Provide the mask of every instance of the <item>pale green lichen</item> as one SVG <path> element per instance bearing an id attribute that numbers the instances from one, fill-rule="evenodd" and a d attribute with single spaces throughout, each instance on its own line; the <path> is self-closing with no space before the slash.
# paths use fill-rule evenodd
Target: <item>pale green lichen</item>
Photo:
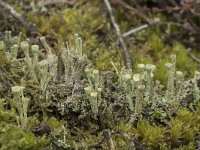
<path id="1" fill-rule="evenodd" d="M 30 57 L 29 54 L 29 43 L 26 41 L 24 41 L 20 43 L 20 46 L 24 53 L 26 58 Z"/>
<path id="2" fill-rule="evenodd" d="M 19 49 L 19 45 L 15 44 L 11 47 L 11 56 L 12 60 L 16 60 L 17 58 L 18 53 Z"/>
<path id="3" fill-rule="evenodd" d="M 12 31 L 5 31 L 5 39 L 6 41 L 10 41 L 11 39 Z"/>
<path id="4" fill-rule="evenodd" d="M 173 64 L 169 63 L 166 63 L 165 65 L 167 69 L 168 76 L 167 89 L 166 95 L 167 99 L 172 100 L 173 100 L 174 96 L 174 76 L 173 72 L 174 74 L 173 68 Z"/>
<path id="5" fill-rule="evenodd" d="M 154 87 L 153 79 L 154 75 L 154 72 L 156 67 L 154 65 L 148 64 L 146 66 L 146 83 L 147 81 L 146 86 L 146 93 L 149 98 L 149 100 L 152 100 L 152 98 L 154 95 L 153 91 Z"/>
<path id="6" fill-rule="evenodd" d="M 85 70 L 88 80 L 88 84 L 89 86 L 85 88 L 84 89 L 86 93 L 87 99 L 89 99 L 90 105 L 93 113 L 97 116 L 99 111 L 99 106 L 101 105 L 102 101 L 101 95 L 102 89 L 102 85 L 100 75 L 98 70 L 94 69 L 87 69 Z"/>
<path id="7" fill-rule="evenodd" d="M 25 52 L 25 59 L 20 59 L 13 69 L 11 64 L 11 72 L 14 76 L 14 81 L 26 86 L 25 94 L 31 97 L 32 102 L 30 106 L 30 110 L 27 110 L 29 99 L 23 97 L 23 87 L 18 88 L 12 87 L 13 93 L 20 91 L 13 99 L 14 103 L 18 99 L 26 105 L 15 105 L 9 104 L 18 111 L 13 111 L 16 116 L 19 125 L 18 129 L 23 128 L 30 129 L 33 133 L 42 135 L 49 134 L 51 136 L 43 136 L 55 144 L 59 148 L 67 148 L 88 149 L 88 143 L 99 141 L 103 136 L 101 131 L 107 128 L 123 132 L 136 140 L 140 139 L 146 148 L 153 149 L 167 148 L 165 149 L 175 148 L 172 146 L 178 143 L 178 147 L 183 146 L 187 147 L 187 144 L 181 144 L 186 141 L 193 142 L 196 135 L 199 135 L 199 106 L 197 106 L 199 93 L 198 87 L 199 73 L 197 72 L 192 80 L 184 80 L 183 72 L 177 71 L 175 76 L 175 57 L 172 57 L 172 63 L 167 64 L 168 73 L 170 73 L 174 76 L 173 83 L 174 92 L 172 98 L 168 99 L 167 95 L 163 89 L 163 85 L 158 81 L 154 81 L 154 74 L 155 66 L 146 63 L 137 65 L 137 71 L 122 68 L 120 72 L 113 62 L 117 75 L 113 71 L 103 72 L 96 69 L 90 69 L 88 63 L 80 68 L 75 68 L 78 66 L 71 66 L 67 63 L 75 64 L 76 61 L 83 62 L 76 59 L 84 55 L 80 46 L 83 43 L 79 41 L 73 48 L 68 45 L 62 47 L 65 54 L 62 61 L 63 65 L 65 62 L 67 66 L 63 66 L 69 73 L 66 77 L 64 71 L 56 76 L 56 80 L 53 80 L 48 69 L 50 64 L 46 58 L 38 62 L 38 55 L 39 47 L 36 45 L 32 45 L 30 54 Z M 39 83 L 32 84 L 25 75 L 19 80 L 16 78 L 14 73 L 18 74 L 18 70 L 22 70 L 18 75 L 23 75 L 24 69 L 24 61 L 27 57 L 32 57 L 32 64 L 36 73 Z M 15 126 L 16 122 L 7 111 L 11 111 L 8 107 L 7 100 L 0 104 L 0 119 L 0 123 L 7 121 Z M 117 135 L 113 134 L 112 137 L 116 147 L 129 148 L 130 141 L 126 142 L 121 136 L 122 134 Z M 77 74 L 82 74 L 78 77 L 74 75 L 69 86 L 68 83 L 70 75 L 70 69 L 77 69 Z M 44 128 L 50 124 L 51 126 L 51 131 L 38 131 L 38 126 Z M 194 112 L 183 111 L 181 107 L 185 106 Z M 10 103 L 12 97 L 10 93 L 6 94 Z M 72 63 L 67 62 L 68 58 L 76 60 Z M 29 49 L 29 45 L 25 44 L 21 47 Z M 46 118 L 42 119 L 41 110 Z M 149 122 L 141 122 L 141 119 L 144 119 Z M 6 109 L 6 113 L 2 113 L 2 109 Z M 0 86 L 5 83 L 0 80 Z M 29 117 L 23 112 L 29 112 Z M 102 148 L 107 148 L 103 142 Z M 7 137 L 8 135 L 0 133 L 0 134 Z M 138 121 L 138 127 L 134 126 Z M 170 83 L 168 89 L 173 85 Z M 48 118 L 52 115 L 54 119 Z M 20 118 L 24 117 L 25 122 Z M 5 114 L 9 114 L 6 119 Z M 49 148 L 52 148 L 49 142 Z M 59 57 L 63 54 L 59 53 Z M 169 137 L 166 141 L 165 137 Z M 5 84 L 11 87 L 10 84 Z M 157 141 L 161 142 L 158 145 Z M 3 126 L 2 131 L 5 130 Z"/>
<path id="8" fill-rule="evenodd" d="M 83 50 L 82 45 L 82 39 L 77 35 L 79 34 L 75 34 L 75 50 L 77 55 L 82 56 L 83 52 L 81 51 L 83 51 L 82 48 Z"/>
<path id="9" fill-rule="evenodd" d="M 40 37 L 40 40 L 47 51 L 47 58 L 49 69 L 50 76 L 52 77 L 53 81 L 56 81 L 58 76 L 58 56 L 54 54 L 53 54 L 51 49 L 47 43 L 45 39 L 45 37 Z"/>
<path id="10" fill-rule="evenodd" d="M 200 72 L 196 71 L 195 70 L 195 74 L 193 79 L 192 80 L 193 84 L 193 88 L 194 92 L 193 90 L 194 93 L 195 103 L 198 103 L 200 100 L 200 92 L 198 83 L 200 79 Z"/>
<path id="11" fill-rule="evenodd" d="M 61 55 L 60 53 L 61 60 L 64 66 L 64 78 L 67 83 L 69 83 L 73 84 L 73 83 L 78 81 L 83 75 L 84 71 L 84 67 L 86 66 L 88 60 L 87 59 L 86 55 L 83 54 L 82 41 L 82 39 L 77 35 L 79 34 L 75 34 L 75 48 L 71 47 L 70 48 L 67 42 L 66 47 L 62 47 L 61 50 Z"/>
<path id="12" fill-rule="evenodd" d="M 33 68 L 36 73 L 37 78 L 36 79 L 37 83 L 38 81 L 39 75 L 38 62 L 39 64 L 38 58 L 39 60 L 39 46 L 37 45 L 32 45 L 31 47 L 31 51 L 33 55 L 32 62 Z"/>
<path id="13" fill-rule="evenodd" d="M 184 82 L 183 84 L 184 78 L 184 74 L 180 71 L 176 71 L 176 88 L 175 86 L 176 90 L 176 95 L 182 95 L 184 91 L 183 89 L 184 87 Z"/>
<path id="14" fill-rule="evenodd" d="M 4 42 L 5 41 L 0 41 L 0 51 L 5 51 L 6 50 L 6 46 Z"/>
<path id="15" fill-rule="evenodd" d="M 145 85 L 138 85 L 136 88 L 136 94 L 135 105 L 134 110 L 135 114 L 141 114 L 143 109 L 144 104 L 144 100 L 143 100 L 145 89 Z"/>
<path id="16" fill-rule="evenodd" d="M 30 99 L 23 96 L 25 95 L 23 93 L 24 87 L 20 86 L 14 86 L 13 88 L 12 86 L 12 90 L 14 97 L 15 98 L 13 98 L 15 106 L 18 112 L 19 116 L 16 117 L 17 119 L 18 124 L 23 128 L 26 128 L 27 127 L 28 119 L 27 114 L 28 110 L 28 106 Z"/>
<path id="17" fill-rule="evenodd" d="M 143 64 L 138 64 L 137 66 L 139 73 L 143 73 L 145 70 L 145 65 Z"/>
<path id="18" fill-rule="evenodd" d="M 39 72 L 40 82 L 40 86 L 44 94 L 46 91 L 46 89 L 50 80 L 51 77 L 50 76 L 48 70 L 48 62 L 45 58 L 45 60 L 40 61 L 38 65 Z"/>
<path id="19" fill-rule="evenodd" d="M 118 78 L 119 76 L 118 82 L 119 80 L 119 85 L 122 89 L 122 90 L 126 97 L 126 100 L 128 104 L 128 106 L 131 112 L 134 112 L 133 95 L 134 97 L 134 84 L 132 83 L 132 79 L 131 81 L 133 75 L 132 74 L 132 70 L 126 69 L 124 68 L 123 67 L 119 73 Z M 135 75 L 133 78 L 133 80 L 139 80 L 139 76 L 138 79 Z"/>
<path id="20" fill-rule="evenodd" d="M 29 43 L 26 41 L 22 41 L 24 42 L 21 42 L 20 46 L 23 51 L 25 55 L 25 62 L 27 66 L 28 72 L 28 74 L 32 80 L 36 82 L 38 81 L 37 78 L 35 67 L 34 67 L 32 59 L 30 56 L 29 47 Z"/>

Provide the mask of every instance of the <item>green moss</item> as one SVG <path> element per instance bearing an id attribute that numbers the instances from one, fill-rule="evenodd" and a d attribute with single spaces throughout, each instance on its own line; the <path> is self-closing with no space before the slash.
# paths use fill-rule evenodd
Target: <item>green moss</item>
<path id="1" fill-rule="evenodd" d="M 99 57 L 96 57 L 95 63 L 95 67 L 96 66 L 98 70 L 103 70 L 105 71 L 112 70 L 112 66 L 111 61 L 115 63 L 119 62 L 119 59 L 116 59 L 115 55 L 116 51 L 114 49 L 110 49 L 109 53 L 106 49 L 106 48 L 100 48 L 96 50 L 96 54 L 95 55 Z M 121 57 L 123 56 L 119 56 L 117 57 Z"/>
<path id="2" fill-rule="evenodd" d="M 187 76 L 188 77 L 192 77 L 194 72 L 197 68 L 197 63 L 192 60 L 188 54 L 187 55 L 186 49 L 181 43 L 177 42 L 172 46 L 165 44 L 160 36 L 158 31 L 154 32 L 150 31 L 152 30 L 148 30 L 144 33 L 148 36 L 147 40 L 140 48 L 131 46 L 130 49 L 132 52 L 132 58 L 134 62 L 134 69 L 137 70 L 137 64 L 140 63 L 149 64 L 147 63 L 155 64 L 157 67 L 155 75 L 155 78 L 161 81 L 161 82 L 165 82 L 167 78 L 165 63 L 169 62 L 169 56 L 172 54 L 176 54 L 177 58 L 176 68 L 177 70 L 186 71 L 184 72 Z"/>
<path id="3" fill-rule="evenodd" d="M 41 15 L 39 17 L 35 18 L 35 13 L 31 12 L 30 11 L 28 15 L 30 20 L 34 22 L 38 27 L 43 34 L 47 34 L 47 36 L 56 39 L 59 37 L 62 37 L 63 41 L 69 40 L 69 36 L 74 34 L 77 33 L 85 40 L 84 42 L 90 49 L 95 46 L 97 41 L 95 33 L 96 32 L 104 27 L 106 22 L 104 16 L 102 15 L 98 15 L 100 14 L 100 10 L 98 6 L 97 7 L 98 2 L 93 1 L 95 2 L 80 4 L 82 5 L 77 4 L 77 7 L 73 8 L 62 8 L 61 11 L 55 12 L 49 16 L 45 16 Z"/>
<path id="4" fill-rule="evenodd" d="M 5 52 L 0 51 L 0 66 L 2 66 L 8 64 L 10 62 L 8 60 Z"/>
<path id="5" fill-rule="evenodd" d="M 165 45 L 164 44 L 161 38 L 162 37 L 160 37 L 154 33 L 150 36 L 148 43 L 147 41 L 146 45 L 147 43 L 147 47 L 149 47 L 151 51 L 152 50 L 154 53 L 153 54 L 159 53 L 159 52 L 163 50 Z"/>
<path id="6" fill-rule="evenodd" d="M 193 76 L 196 69 L 197 69 L 197 65 L 196 62 L 189 57 L 186 51 L 186 49 L 182 44 L 178 43 L 177 42 L 173 48 L 174 51 L 177 57 L 177 61 L 176 66 L 178 70 L 186 71 L 186 73 L 190 76 L 188 77 L 192 77 Z"/>
<path id="7" fill-rule="evenodd" d="M 37 25 L 41 33 L 46 34 L 47 38 L 52 39 L 56 41 L 56 49 L 59 49 L 63 42 L 69 41 L 70 45 L 74 45 L 74 39 L 73 34 L 78 33 L 80 37 L 82 37 L 84 45 L 84 53 L 86 53 L 89 59 L 93 61 L 97 68 L 101 70 L 107 70 L 111 69 L 110 61 L 119 61 L 115 59 L 116 52 L 118 51 L 117 47 L 112 45 L 108 46 L 105 46 L 104 41 L 108 40 L 107 39 L 108 27 L 106 21 L 105 15 L 100 15 L 102 10 L 99 6 L 99 2 L 95 1 L 91 1 L 90 3 L 82 3 L 82 0 L 79 0 L 75 8 L 62 8 L 60 11 L 54 12 L 49 16 L 39 15 L 37 18 L 35 17 L 36 13 L 30 11 L 28 14 L 28 18 Z M 107 38 L 102 40 L 102 37 L 98 35 L 103 34 Z"/>
<path id="8" fill-rule="evenodd" d="M 72 34 L 77 33 L 83 38 L 84 44 L 84 49 L 89 59 L 93 61 L 96 67 L 100 70 L 110 70 L 112 67 L 109 62 L 111 61 L 116 62 L 118 61 L 122 66 L 125 64 L 123 54 L 114 42 L 109 42 L 112 43 L 108 46 L 103 42 L 108 40 L 108 36 L 109 27 L 106 23 L 106 18 L 104 15 L 100 15 L 102 10 L 99 6 L 99 2 L 93 1 L 87 3 L 83 3 L 83 1 L 79 0 L 76 6 L 71 8 L 61 8 L 61 10 L 56 12 L 52 12 L 50 16 L 41 15 L 36 18 L 35 13 L 30 11 L 28 14 L 28 18 L 35 23 L 41 32 L 51 39 L 56 40 L 56 49 L 59 49 L 63 42 L 68 41 L 73 44 L 73 39 Z M 177 68 L 182 70 L 183 69 L 187 69 L 190 76 L 196 67 L 194 62 L 190 62 L 191 66 L 187 65 L 184 68 L 183 62 L 189 59 L 186 53 L 183 52 L 183 50 L 177 52 L 177 44 L 173 47 L 168 45 L 163 42 L 161 35 L 161 27 L 148 28 L 143 32 L 136 33 L 136 38 L 145 39 L 145 43 L 140 47 L 129 44 L 129 49 L 131 53 L 134 66 L 135 70 L 137 63 L 153 63 L 159 67 L 156 77 L 163 82 L 166 78 L 163 65 L 166 59 L 170 54 L 175 53 L 177 54 Z M 129 25 L 123 22 L 119 22 L 120 27 L 124 33 Z M 161 14 L 154 14 L 153 16 L 163 21 L 167 21 L 167 18 Z M 99 33 L 105 36 L 102 43 L 102 37 Z M 172 29 L 170 26 L 170 31 L 165 31 L 171 33 Z M 118 16 L 116 11 L 116 18 Z M 109 41 L 112 40 L 114 39 L 109 39 Z M 118 12 L 119 14 L 122 12 Z"/>
<path id="9" fill-rule="evenodd" d="M 167 73 L 165 65 L 165 63 L 170 62 L 166 60 L 168 59 L 163 59 L 161 60 L 160 60 L 157 67 L 159 69 L 156 70 L 155 77 L 157 79 L 160 81 L 165 83 L 167 80 Z"/>
<path id="10" fill-rule="evenodd" d="M 48 142 L 45 138 L 46 137 L 35 137 L 35 135 L 29 131 L 24 131 L 16 126 L 14 125 L 4 123 L 0 123 L 0 141 L 1 149 L 4 150 L 12 149 L 13 150 L 19 150 L 17 149 L 23 150 L 27 150 L 29 149 L 36 150 L 40 149 L 45 148 Z"/>
<path id="11" fill-rule="evenodd" d="M 143 137 L 143 142 L 149 146 L 153 148 L 158 148 L 160 143 L 163 143 L 164 141 L 164 135 L 166 131 L 166 129 L 158 126 L 154 126 L 150 125 L 147 121 L 141 121 L 139 122 L 138 122 L 137 126 L 137 130 Z"/>
<path id="12" fill-rule="evenodd" d="M 58 121 L 56 118 L 52 117 L 47 121 L 47 125 L 48 125 L 52 128 L 50 129 L 56 130 L 54 129 L 60 128 L 65 124 L 67 124 L 63 121 Z"/>
<path id="13" fill-rule="evenodd" d="M 15 115 L 14 111 L 10 110 L 7 110 L 4 108 L 6 104 L 6 100 L 4 99 L 0 99 L 0 124 L 2 122 L 11 123 L 16 121 Z"/>

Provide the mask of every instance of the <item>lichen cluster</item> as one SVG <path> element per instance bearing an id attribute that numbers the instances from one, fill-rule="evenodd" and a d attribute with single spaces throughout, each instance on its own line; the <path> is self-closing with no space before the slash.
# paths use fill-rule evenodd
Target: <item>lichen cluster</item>
<path id="1" fill-rule="evenodd" d="M 0 124 L 1 128 L 0 133 L 0 144 L 3 149 L 40 149 L 44 148 L 51 149 L 85 149 L 89 148 L 103 138 L 103 131 L 110 128 L 113 132 L 112 138 L 116 149 L 126 149 L 143 147 L 145 149 L 192 149 L 199 148 L 200 125 L 200 109 L 199 96 L 200 88 L 199 86 L 200 74 L 197 70 L 192 80 L 185 77 L 183 72 L 176 70 L 176 55 L 171 55 L 171 60 L 163 66 L 167 72 L 167 81 L 165 86 L 155 79 L 157 67 L 152 64 L 138 64 L 136 70 L 131 70 L 124 68 L 118 69 L 117 64 L 111 61 L 112 71 L 101 71 L 95 68 L 95 65 L 90 64 L 83 47 L 82 39 L 76 34 L 74 37 L 74 46 L 70 43 L 61 44 L 59 49 L 60 53 L 55 53 L 44 37 L 39 38 L 41 46 L 37 45 L 32 45 L 27 41 L 22 39 L 18 36 L 13 38 L 9 31 L 9 37 L 5 36 L 5 38 L 0 42 L 2 46 L 1 52 L 5 57 L 0 64 L 1 70 L 5 70 L 0 77 Z M 99 146 L 103 149 L 107 149 L 106 141 Z M 113 134 L 116 133 L 123 133 L 129 136 L 129 140 L 123 137 L 122 134 Z M 7 88 L 6 92 L 2 89 Z M 44 50 L 40 51 L 43 46 Z"/>
<path id="2" fill-rule="evenodd" d="M 73 6 L 63 5 L 62 4 L 50 7 L 49 6 L 45 6 L 43 1 L 33 0 L 35 1 L 25 0 L 16 3 L 12 0 L 8 0 L 8 3 L 12 5 L 15 9 L 23 15 L 38 28 L 40 34 L 45 35 L 47 39 L 51 41 L 55 51 L 57 52 L 64 41 L 73 41 L 73 35 L 77 33 L 81 36 L 84 42 L 85 53 L 95 66 L 99 70 L 107 71 L 112 69 L 111 61 L 119 63 L 118 67 L 124 65 L 124 60 L 123 55 L 117 42 L 116 41 L 117 38 L 112 29 L 113 29 L 108 18 L 102 1 L 98 1 L 76 0 L 76 5 Z M 187 53 L 187 46 L 182 43 L 172 36 L 181 29 L 175 24 L 171 24 L 169 21 L 169 25 L 165 24 L 159 24 L 148 28 L 129 37 L 126 41 L 134 65 L 134 69 L 137 69 L 137 63 L 143 63 L 147 64 L 151 63 L 155 64 L 157 68 L 155 76 L 163 83 L 167 78 L 164 64 L 168 62 L 169 54 L 175 53 L 177 57 L 177 68 L 186 72 L 188 76 L 192 77 L 198 66 L 198 64 L 189 57 Z M 123 15 L 128 12 L 113 3 L 113 8 L 116 8 L 115 16 L 122 32 L 123 33 L 144 23 L 138 16 L 131 13 L 132 18 L 128 15 Z M 9 29 L 11 30 L 16 28 L 16 33 L 20 32 L 27 33 L 27 30 L 23 27 L 19 26 L 15 27 L 16 22 L 12 19 L 6 16 L 3 10 L 0 10 L 2 19 L 0 23 L 2 23 L 1 31 Z M 152 20 L 160 20 L 160 22 L 168 22 L 173 15 L 167 15 L 164 13 L 150 13 L 149 16 Z M 195 49 L 192 49 L 192 53 L 199 55 Z M 193 37 L 186 37 L 185 38 L 192 41 Z M 141 1 L 142 4 L 146 2 Z M 5 23 L 6 27 L 3 27 Z M 6 20 L 6 23 L 3 21 Z"/>

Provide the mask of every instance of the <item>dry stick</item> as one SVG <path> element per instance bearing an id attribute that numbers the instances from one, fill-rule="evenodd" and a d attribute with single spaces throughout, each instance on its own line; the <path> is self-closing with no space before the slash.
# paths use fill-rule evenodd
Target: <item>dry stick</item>
<path id="1" fill-rule="evenodd" d="M 115 149 L 111 135 L 110 129 L 105 129 L 107 130 L 104 130 L 103 134 L 103 138 L 96 144 L 88 145 L 88 147 L 89 149 L 94 148 L 100 148 L 104 141 L 106 140 L 107 142 L 107 144 L 109 148 L 109 150 L 115 150 Z"/>
<path id="2" fill-rule="evenodd" d="M 109 150 L 115 150 L 114 144 L 112 139 L 110 129 L 106 129 L 108 130 L 105 130 L 103 134 L 106 140 L 107 140 L 107 144 L 109 148 Z"/>
<path id="3" fill-rule="evenodd" d="M 145 14 L 140 11 L 139 11 L 135 8 L 127 4 L 125 4 L 127 3 L 122 0 L 113 0 L 117 3 L 120 4 L 120 5 L 128 10 L 134 11 L 133 12 L 144 20 L 149 24 L 153 24 L 154 22 L 151 21 Z"/>
<path id="4" fill-rule="evenodd" d="M 135 139 L 131 139 L 128 134 L 118 130 L 119 131 L 112 131 L 111 134 L 113 135 L 118 134 L 122 136 L 128 141 L 130 142 L 130 150 L 136 150 L 134 149 L 141 150 L 146 150 L 146 148 Z"/>
<path id="5" fill-rule="evenodd" d="M 190 49 L 186 50 L 187 54 L 194 60 L 198 63 L 200 64 L 200 59 L 199 59 L 194 55 L 191 53 L 191 49 L 189 48 Z"/>
<path id="6" fill-rule="evenodd" d="M 129 31 L 124 33 L 125 34 L 122 34 L 123 39 L 124 38 L 131 35 L 132 34 L 133 34 L 146 28 L 150 26 L 147 24 L 143 24 L 145 25 L 140 26 Z"/>
<path id="7" fill-rule="evenodd" d="M 189 24 L 190 22 L 191 27 L 193 27 L 193 28 L 196 32 L 200 34 L 200 29 L 194 22 L 191 17 L 191 14 L 193 13 L 187 13 L 187 16 L 186 16 L 188 20 Z"/>
<path id="8" fill-rule="evenodd" d="M 61 4 L 74 5 L 75 2 L 72 0 L 45 0 L 44 3 L 45 6 L 54 5 Z"/>
<path id="9" fill-rule="evenodd" d="M 123 136 L 126 140 L 130 142 L 130 150 L 134 150 L 135 148 L 135 144 L 134 143 L 127 133 L 124 133 L 120 131 L 112 131 L 111 133 L 112 135 L 117 134 L 119 134 Z"/>
<path id="10" fill-rule="evenodd" d="M 95 148 L 100 148 L 101 146 L 104 142 L 104 141 L 108 141 L 107 142 L 109 149 L 110 150 L 115 150 L 114 145 L 112 140 L 111 135 L 110 129 L 105 129 L 107 130 L 104 130 L 103 134 L 103 138 L 95 144 L 92 144 L 88 145 L 88 149 Z"/>
<path id="11" fill-rule="evenodd" d="M 130 142 L 130 150 L 134 150 L 135 148 L 139 150 L 146 150 L 146 148 L 135 139 L 131 139 L 128 134 L 118 130 L 119 131 L 110 131 L 109 129 L 105 129 L 107 130 L 104 130 L 103 135 L 104 135 L 102 139 L 97 143 L 96 144 L 92 144 L 88 145 L 88 149 L 95 148 L 102 148 L 102 146 L 100 146 L 104 143 L 103 142 L 107 140 L 107 145 L 108 143 L 109 150 L 113 150 L 114 146 L 111 136 L 112 135 L 118 134 L 124 137 L 125 139 L 126 140 Z"/>
<path id="12" fill-rule="evenodd" d="M 104 2 L 106 6 L 110 16 L 111 20 L 112 23 L 116 31 L 116 33 L 119 39 L 120 44 L 121 43 L 125 57 L 127 68 L 130 69 L 132 68 L 132 64 L 129 52 L 127 47 L 122 36 L 118 25 L 115 20 L 111 6 L 109 0 L 104 0 Z"/>
<path id="13" fill-rule="evenodd" d="M 143 24 L 145 25 L 142 25 L 138 27 L 126 32 L 122 34 L 123 39 L 124 38 L 130 35 L 142 30 L 149 27 L 149 25 L 147 24 Z M 154 23 L 158 23 L 160 22 L 155 20 Z"/>
<path id="14" fill-rule="evenodd" d="M 150 26 L 147 24 L 144 25 L 140 26 L 136 28 L 130 30 L 126 32 L 121 35 L 124 39 L 125 38 L 131 35 L 131 34 L 135 34 L 135 33 L 140 31 Z M 118 38 L 117 43 L 119 43 L 119 39 Z"/>
<path id="15" fill-rule="evenodd" d="M 28 31 L 32 33 L 36 33 L 37 31 L 36 27 L 35 27 L 29 22 L 24 18 L 17 12 L 15 10 L 13 7 L 6 3 L 1 0 L 0 1 L 0 7 L 1 7 L 7 11 L 25 27 L 26 27 Z"/>

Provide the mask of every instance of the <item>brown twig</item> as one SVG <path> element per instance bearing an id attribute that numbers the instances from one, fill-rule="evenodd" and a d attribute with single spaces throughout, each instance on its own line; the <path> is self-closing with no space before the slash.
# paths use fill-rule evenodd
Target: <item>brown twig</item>
<path id="1" fill-rule="evenodd" d="M 104 130 L 103 134 L 103 138 L 98 142 L 95 144 L 88 145 L 88 149 L 95 148 L 100 148 L 104 141 L 107 141 L 107 144 L 109 148 L 109 150 L 115 150 L 111 135 L 110 129 L 105 129 L 107 130 Z"/>
<path id="2" fill-rule="evenodd" d="M 146 148 L 135 139 L 131 139 L 128 134 L 121 131 L 112 131 L 111 133 L 112 135 L 117 134 L 121 135 L 122 136 L 128 141 L 130 142 L 130 150 L 135 150 L 133 149 L 142 150 L 146 150 Z"/>
<path id="3" fill-rule="evenodd" d="M 0 7 L 1 7 L 7 11 L 17 20 L 30 32 L 32 33 L 36 33 L 37 31 L 36 27 L 34 26 L 24 18 L 23 19 L 22 15 L 17 12 L 16 11 L 13 7 L 6 3 L 1 0 L 0 1 Z"/>
<path id="4" fill-rule="evenodd" d="M 107 144 L 109 148 L 109 150 L 115 150 L 114 144 L 112 139 L 110 129 L 106 129 L 108 130 L 105 130 L 103 134 L 104 134 L 105 139 L 107 140 Z"/>
<path id="5" fill-rule="evenodd" d="M 149 24 L 153 24 L 154 22 L 149 19 L 145 14 L 140 11 L 139 11 L 135 8 L 127 4 L 125 4 L 127 3 L 121 0 L 114 0 L 115 2 L 119 4 L 126 9 L 129 10 L 133 11 L 133 12 L 144 20 Z"/>
<path id="6" fill-rule="evenodd" d="M 130 150 L 134 150 L 136 148 L 134 143 L 130 137 L 129 136 L 129 135 L 123 132 L 119 131 L 112 131 L 112 135 L 117 134 L 121 135 L 122 136 L 128 141 L 130 142 Z"/>
<path id="7" fill-rule="evenodd" d="M 117 23 L 116 23 L 114 15 L 110 4 L 109 0 L 104 0 L 104 2 L 106 6 L 111 19 L 111 21 L 116 31 L 116 33 L 118 37 L 120 43 L 121 43 L 125 57 L 126 63 L 127 68 L 130 69 L 132 68 L 132 63 L 129 52 L 127 46 L 124 41 L 123 36 L 122 38 L 121 32 Z"/>
<path id="8" fill-rule="evenodd" d="M 74 5 L 75 2 L 72 0 L 45 0 L 44 3 L 45 6 L 54 5 L 61 4 Z"/>
<path id="9" fill-rule="evenodd" d="M 200 64 L 200 59 L 196 57 L 196 56 L 191 53 L 191 49 L 187 49 L 189 50 L 186 50 L 187 54 L 195 61 Z"/>
<path id="10" fill-rule="evenodd" d="M 195 31 L 196 29 L 196 32 L 200 34 L 200 28 L 196 25 L 192 19 L 194 18 L 191 18 L 192 13 L 191 12 L 187 12 L 187 17 L 186 15 L 188 22 L 189 24 L 190 22 L 191 28 L 192 26 Z"/>
<path id="11" fill-rule="evenodd" d="M 146 150 L 146 148 L 135 139 L 131 139 L 128 134 L 118 130 L 119 131 L 110 131 L 110 129 L 106 129 L 105 131 L 104 129 L 103 135 L 104 135 L 102 139 L 98 142 L 95 144 L 88 145 L 88 149 L 95 148 L 102 148 L 102 146 L 100 146 L 104 143 L 103 142 L 107 141 L 107 144 L 109 148 L 109 150 L 114 150 L 115 148 L 113 143 L 112 138 L 111 136 L 117 134 L 118 134 L 125 138 L 125 140 L 130 142 L 130 150 L 135 150 L 133 149 L 142 150 Z"/>
<path id="12" fill-rule="evenodd" d="M 144 25 L 138 27 L 130 30 L 122 34 L 123 39 L 124 38 L 130 36 L 130 35 L 142 30 L 150 26 L 148 24 L 144 24 Z"/>

